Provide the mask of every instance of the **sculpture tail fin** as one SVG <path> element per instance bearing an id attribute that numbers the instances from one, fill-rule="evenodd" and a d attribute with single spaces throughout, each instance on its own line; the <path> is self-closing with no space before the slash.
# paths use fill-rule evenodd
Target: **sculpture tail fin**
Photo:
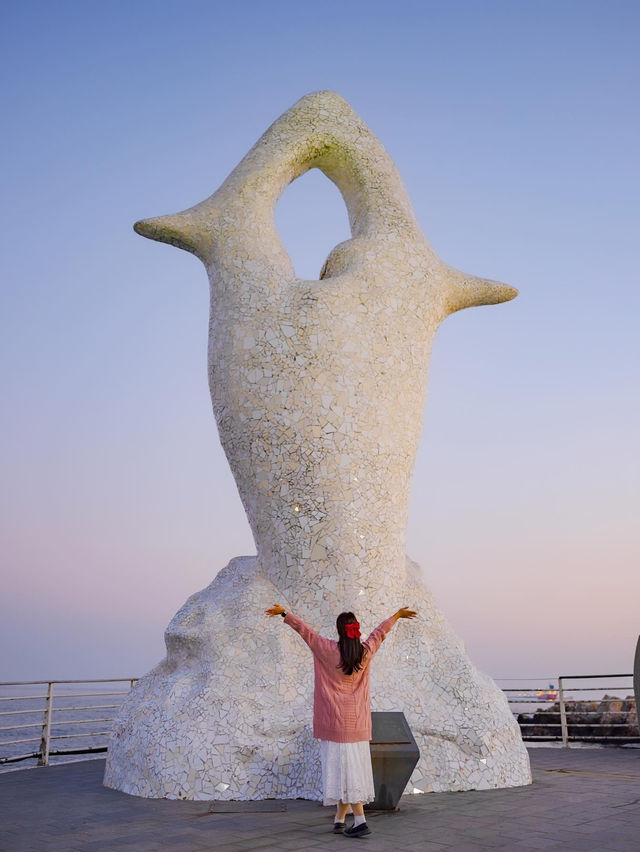
<path id="1" fill-rule="evenodd" d="M 449 268 L 447 278 L 448 282 L 446 301 L 447 313 L 453 313 L 464 308 L 483 305 L 496 304 L 514 299 L 518 294 L 518 290 L 506 284 L 488 279 L 483 279 Z"/>

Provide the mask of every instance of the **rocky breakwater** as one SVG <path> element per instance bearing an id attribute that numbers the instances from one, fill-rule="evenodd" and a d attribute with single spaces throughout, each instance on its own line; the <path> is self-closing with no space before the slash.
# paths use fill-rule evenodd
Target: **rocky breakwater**
<path id="1" fill-rule="evenodd" d="M 593 742 L 612 742 L 620 745 L 640 742 L 636 702 L 633 696 L 622 698 L 606 695 L 601 700 L 565 701 L 569 739 Z M 544 740 L 561 737 L 561 719 L 560 702 L 555 702 L 552 706 L 538 710 L 534 714 L 524 713 L 518 715 L 518 723 L 525 726 L 521 729 L 528 740 Z"/>

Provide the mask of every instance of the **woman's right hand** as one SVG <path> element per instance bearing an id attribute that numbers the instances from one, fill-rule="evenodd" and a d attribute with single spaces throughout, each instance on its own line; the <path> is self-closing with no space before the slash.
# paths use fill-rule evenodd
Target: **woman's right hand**
<path id="1" fill-rule="evenodd" d="M 401 607 L 394 615 L 395 619 L 397 620 L 401 618 L 411 619 L 417 616 L 417 611 L 412 610 L 406 607 Z"/>

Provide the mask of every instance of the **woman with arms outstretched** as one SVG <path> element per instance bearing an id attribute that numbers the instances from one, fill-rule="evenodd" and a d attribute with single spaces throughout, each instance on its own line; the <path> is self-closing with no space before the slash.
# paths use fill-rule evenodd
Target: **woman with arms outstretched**
<path id="1" fill-rule="evenodd" d="M 299 633 L 314 654 L 314 701 L 313 736 L 320 741 L 324 805 L 337 805 L 333 831 L 351 837 L 360 837 L 371 833 L 364 816 L 363 805 L 375 798 L 369 743 L 371 736 L 370 685 L 370 662 L 386 636 L 399 618 L 415 618 L 416 612 L 404 607 L 380 624 L 364 642 L 360 641 L 359 623 L 352 612 L 342 612 L 337 619 L 338 641 L 323 638 L 297 617 L 278 604 L 274 605 L 265 612 L 270 617 L 281 615 L 286 623 Z M 345 829 L 345 818 L 350 806 L 353 810 L 354 825 Z"/>

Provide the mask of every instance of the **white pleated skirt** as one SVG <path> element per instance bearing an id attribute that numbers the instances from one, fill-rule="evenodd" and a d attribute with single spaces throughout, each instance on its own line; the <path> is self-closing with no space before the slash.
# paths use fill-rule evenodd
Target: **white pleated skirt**
<path id="1" fill-rule="evenodd" d="M 341 799 L 343 803 L 365 803 L 373 801 L 375 796 L 369 741 L 346 743 L 320 740 L 324 805 L 336 805 Z"/>

